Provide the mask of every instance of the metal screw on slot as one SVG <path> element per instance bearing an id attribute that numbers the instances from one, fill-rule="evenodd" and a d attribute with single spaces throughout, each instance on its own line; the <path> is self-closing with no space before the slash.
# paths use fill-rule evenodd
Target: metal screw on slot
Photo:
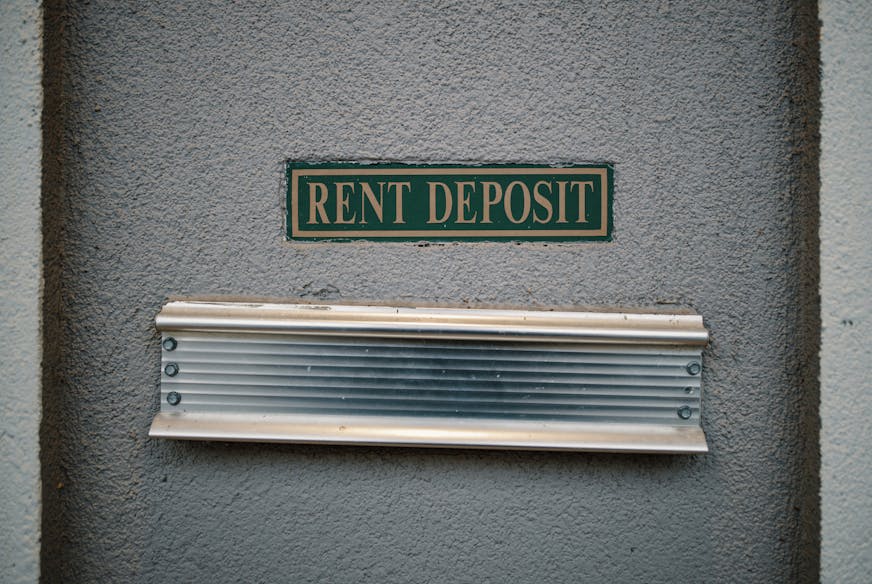
<path id="1" fill-rule="evenodd" d="M 688 406 L 683 406 L 677 409 L 677 413 L 680 418 L 685 420 L 689 419 L 692 415 L 692 409 Z"/>
<path id="2" fill-rule="evenodd" d="M 164 370 L 165 374 L 171 377 L 176 376 L 179 372 L 179 366 L 175 363 L 170 363 L 165 366 Z"/>
<path id="3" fill-rule="evenodd" d="M 686 370 L 688 374 L 693 375 L 698 375 L 701 371 L 701 365 L 697 362 L 691 362 L 686 365 Z"/>
<path id="4" fill-rule="evenodd" d="M 162 345 L 163 349 L 167 351 L 172 351 L 176 349 L 178 344 L 176 340 L 172 337 L 168 337 L 162 341 Z"/>
<path id="5" fill-rule="evenodd" d="M 173 406 L 178 405 L 181 401 L 181 396 L 178 392 L 172 391 L 167 394 L 166 400 L 169 404 Z"/>

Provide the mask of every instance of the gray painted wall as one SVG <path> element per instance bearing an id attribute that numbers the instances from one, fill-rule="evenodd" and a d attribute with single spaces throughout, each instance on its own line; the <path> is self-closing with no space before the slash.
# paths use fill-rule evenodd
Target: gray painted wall
<path id="1" fill-rule="evenodd" d="M 42 15 L 39 1 L 16 0 L 0 2 L 0 210 L 0 356 L 0 512 L 0 582 L 35 582 L 39 579 L 40 495 L 39 431 L 41 400 L 41 339 L 40 318 L 42 278 L 41 243 L 41 162 L 42 54 L 41 45 Z"/>
<path id="2" fill-rule="evenodd" d="M 788 1 L 763 3 L 597 3 L 515 2 L 475 4 L 293 2 L 284 5 L 98 2 L 48 10 L 47 35 L 47 206 L 47 346 L 57 367 L 48 372 L 44 434 L 44 568 L 46 581 L 210 582 L 465 582 L 793 582 L 817 579 L 818 370 L 817 233 L 818 34 L 816 5 Z M 158 407 L 158 339 L 152 319 L 167 296 L 205 294 L 544 306 L 555 304 L 691 307 L 704 315 L 714 338 L 706 354 L 703 424 L 713 449 L 708 456 L 650 456 L 191 443 L 149 440 L 146 431 Z M 616 165 L 615 240 L 609 244 L 290 244 L 282 240 L 282 164 L 287 158 L 342 160 L 610 161 Z"/>
<path id="3" fill-rule="evenodd" d="M 822 302 L 821 401 L 822 581 L 829 583 L 867 582 L 872 571 L 872 427 L 872 399 L 868 396 L 872 383 L 872 252 L 869 236 L 872 214 L 869 187 L 872 182 L 870 159 L 872 136 L 872 32 L 872 4 L 842 0 L 825 0 L 821 5 L 822 34 L 821 49 L 823 68 L 822 90 L 821 215 L 821 288 Z"/>

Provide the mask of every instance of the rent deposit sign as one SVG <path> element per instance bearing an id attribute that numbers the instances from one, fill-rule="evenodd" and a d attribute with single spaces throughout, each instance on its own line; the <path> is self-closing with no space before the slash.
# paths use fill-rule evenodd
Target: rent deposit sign
<path id="1" fill-rule="evenodd" d="M 607 164 L 565 165 L 428 165 L 289 162 L 287 166 L 288 197 L 287 204 L 287 235 L 290 240 L 542 240 L 548 241 L 611 240 L 613 168 Z"/>

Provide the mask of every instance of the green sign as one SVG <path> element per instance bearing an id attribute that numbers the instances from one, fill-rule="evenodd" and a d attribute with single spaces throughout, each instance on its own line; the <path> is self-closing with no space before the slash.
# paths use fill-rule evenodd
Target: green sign
<path id="1" fill-rule="evenodd" d="M 289 162 L 287 166 L 287 235 L 290 240 L 484 240 L 609 241 L 612 233 L 613 168 L 607 164 L 567 165 L 434 165 Z"/>

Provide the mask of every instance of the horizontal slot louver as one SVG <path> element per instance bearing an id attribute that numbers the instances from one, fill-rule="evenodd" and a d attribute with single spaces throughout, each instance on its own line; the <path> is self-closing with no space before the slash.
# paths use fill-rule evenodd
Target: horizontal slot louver
<path id="1" fill-rule="evenodd" d="M 701 353 L 707 334 L 698 316 L 441 309 L 423 309 L 235 303 L 170 302 L 157 320 L 162 332 L 161 410 L 152 427 L 152 436 L 208 439 L 630 451 L 701 452 L 707 448 L 700 426 L 701 382 Z"/>

